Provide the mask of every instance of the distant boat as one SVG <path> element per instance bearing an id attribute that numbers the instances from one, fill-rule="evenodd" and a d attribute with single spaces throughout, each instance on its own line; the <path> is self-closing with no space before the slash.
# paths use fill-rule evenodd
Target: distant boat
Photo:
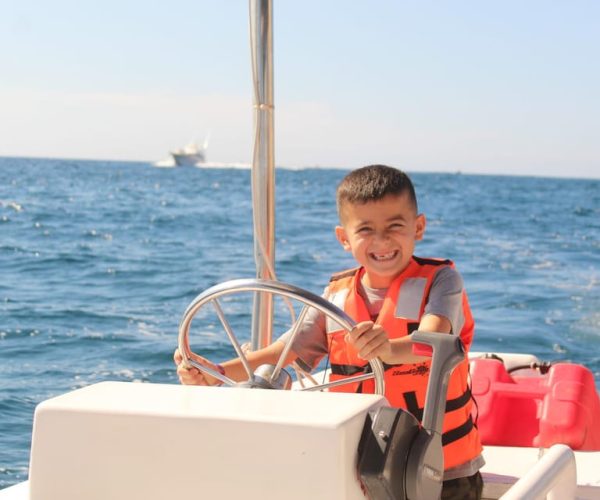
<path id="1" fill-rule="evenodd" d="M 176 166 L 195 166 L 201 163 L 205 162 L 205 146 L 201 147 L 194 142 L 192 142 L 184 147 L 171 152 L 174 161 Z"/>

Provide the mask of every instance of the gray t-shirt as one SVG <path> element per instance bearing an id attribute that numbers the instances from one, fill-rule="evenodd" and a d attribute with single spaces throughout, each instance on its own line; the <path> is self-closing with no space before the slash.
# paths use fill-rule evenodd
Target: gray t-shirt
<path id="1" fill-rule="evenodd" d="M 463 314 L 462 301 L 463 281 L 461 275 L 453 268 L 445 266 L 438 271 L 434 277 L 423 316 L 430 314 L 442 316 L 448 319 L 452 326 L 452 333 L 459 334 L 463 327 L 465 319 Z M 326 322 L 324 314 L 314 309 L 310 309 L 293 343 L 292 349 L 298 356 L 298 361 L 304 369 L 313 369 L 323 356 L 327 355 Z M 363 298 L 371 316 L 376 317 L 380 312 L 387 290 L 370 288 L 361 283 L 359 292 Z M 292 332 L 288 331 L 278 338 L 283 342 L 287 342 Z M 329 289 L 325 288 L 323 296 L 327 298 Z"/>

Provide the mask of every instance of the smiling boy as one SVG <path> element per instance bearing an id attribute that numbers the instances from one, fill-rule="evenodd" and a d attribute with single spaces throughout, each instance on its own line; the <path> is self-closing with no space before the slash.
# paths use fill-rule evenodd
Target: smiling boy
<path id="1" fill-rule="evenodd" d="M 302 366 L 314 368 L 324 355 L 329 355 L 332 381 L 348 377 L 364 371 L 370 359 L 377 357 L 384 361 L 386 385 L 385 395 L 392 406 L 406 409 L 421 420 L 431 360 L 413 354 L 409 334 L 416 330 L 459 335 L 468 352 L 472 341 L 474 326 L 462 280 L 451 261 L 419 258 L 413 255 L 416 242 L 422 239 L 426 225 L 425 215 L 419 214 L 414 188 L 408 176 L 399 170 L 384 165 L 371 165 L 353 171 L 344 178 L 337 189 L 337 208 L 341 224 L 335 228 L 336 237 L 344 249 L 352 254 L 359 267 L 333 275 L 325 292 L 326 298 L 349 314 L 358 324 L 348 333 L 315 309 L 309 311 L 292 346 L 287 362 L 297 361 Z M 478 470 L 483 464 L 479 436 L 471 418 L 471 395 L 467 382 L 468 362 L 465 358 L 450 376 L 442 436 L 445 468 L 442 498 L 480 498 L 483 484 Z M 275 363 L 289 338 L 287 333 L 270 346 L 247 355 L 253 369 L 264 363 Z M 216 381 L 196 370 L 183 367 L 180 354 L 176 352 L 175 357 L 181 382 L 187 384 L 213 385 Z M 235 380 L 245 379 L 245 372 L 239 360 L 231 360 L 220 366 L 198 357 L 198 361 L 225 371 L 226 375 Z M 371 380 L 337 387 L 329 390 L 351 392 L 373 392 Z"/>

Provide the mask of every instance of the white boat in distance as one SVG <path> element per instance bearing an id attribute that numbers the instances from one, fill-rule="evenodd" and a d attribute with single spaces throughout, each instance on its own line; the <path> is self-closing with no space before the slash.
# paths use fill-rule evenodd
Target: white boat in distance
<path id="1" fill-rule="evenodd" d="M 176 166 L 196 166 L 200 163 L 205 163 L 205 154 L 207 146 L 207 142 L 206 140 L 203 146 L 199 146 L 196 142 L 193 141 L 184 147 L 170 152 Z"/>

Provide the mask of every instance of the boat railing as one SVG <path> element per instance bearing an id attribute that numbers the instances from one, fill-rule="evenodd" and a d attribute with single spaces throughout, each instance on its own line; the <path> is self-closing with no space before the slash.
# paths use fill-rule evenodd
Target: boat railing
<path id="1" fill-rule="evenodd" d="M 529 472 L 519 479 L 500 499 L 505 500 L 566 500 L 576 498 L 577 478 L 575 454 L 571 448 L 562 444 L 556 444 L 551 447 Z"/>

